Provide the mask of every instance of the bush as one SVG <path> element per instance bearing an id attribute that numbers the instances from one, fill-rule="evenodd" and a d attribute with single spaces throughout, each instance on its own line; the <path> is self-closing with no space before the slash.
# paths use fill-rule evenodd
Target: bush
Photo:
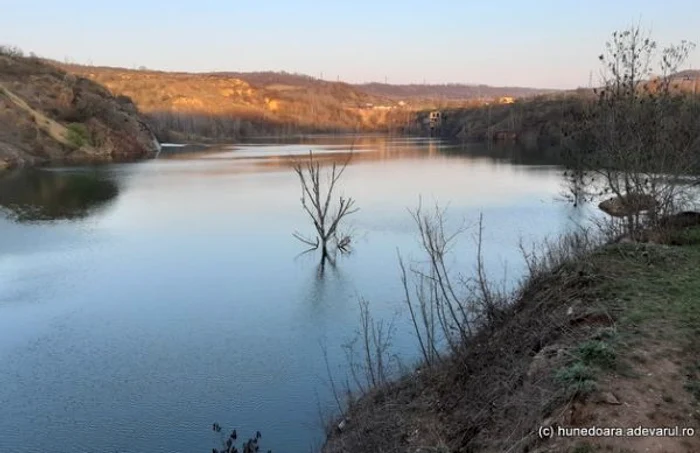
<path id="1" fill-rule="evenodd" d="M 73 123 L 67 126 L 68 132 L 66 137 L 71 146 L 77 149 L 87 145 L 91 145 L 90 135 L 85 125 L 80 123 Z"/>
<path id="2" fill-rule="evenodd" d="M 15 46 L 4 45 L 0 45 L 0 55 L 2 55 L 10 57 L 22 57 L 24 56 L 24 52 L 19 47 Z"/>
<path id="3" fill-rule="evenodd" d="M 700 148 L 700 134 L 696 120 L 700 111 L 698 97 L 685 95 L 676 89 L 676 73 L 684 65 L 695 45 L 686 41 L 662 50 L 638 26 L 622 32 L 616 32 L 599 58 L 603 65 L 603 86 L 595 91 L 597 98 L 582 110 L 571 114 L 567 125 L 564 157 L 569 199 L 575 204 L 611 197 L 600 205 L 601 210 L 620 220 L 625 234 L 633 239 L 640 239 L 646 227 L 658 227 L 662 218 L 683 210 L 698 200 L 695 185 L 700 183 L 698 175 Z"/>
<path id="4" fill-rule="evenodd" d="M 616 354 L 609 344 L 603 341 L 593 340 L 589 340 L 579 346 L 578 353 L 584 364 L 594 365 L 606 369 L 613 368 L 616 360 Z"/>
<path id="5" fill-rule="evenodd" d="M 558 370 L 555 374 L 556 379 L 567 386 L 568 391 L 575 396 L 580 396 L 588 394 L 592 392 L 596 389 L 595 375 L 594 370 L 579 361 L 577 361 L 569 366 Z"/>

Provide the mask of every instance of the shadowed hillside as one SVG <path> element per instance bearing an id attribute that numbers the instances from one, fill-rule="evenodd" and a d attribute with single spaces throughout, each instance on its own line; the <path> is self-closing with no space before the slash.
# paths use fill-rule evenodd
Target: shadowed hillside
<path id="1" fill-rule="evenodd" d="M 536 96 L 532 98 L 517 100 L 511 104 L 489 104 L 466 108 L 450 108 L 442 110 L 442 121 L 437 133 L 442 137 L 472 142 L 487 141 L 516 141 L 522 144 L 536 146 L 541 144 L 556 145 L 560 144 L 565 117 L 571 113 L 582 110 L 586 99 L 591 99 L 591 93 L 584 89 L 576 92 Z M 426 134 L 430 133 L 428 125 L 428 112 L 418 113 L 417 123 L 421 126 L 421 131 Z"/>
<path id="2" fill-rule="evenodd" d="M 515 99 L 512 103 L 487 102 L 463 106 L 451 106 L 447 104 L 441 110 L 442 117 L 440 127 L 433 133 L 445 138 L 467 141 L 511 141 L 532 146 L 561 144 L 562 132 L 568 118 L 581 114 L 587 104 L 597 98 L 594 89 L 580 88 L 576 90 L 555 92 Z M 671 93 L 687 95 L 696 94 L 700 91 L 700 71 L 682 71 L 671 76 L 669 80 Z M 424 135 L 430 134 L 428 111 L 421 111 L 416 114 L 415 123 L 419 132 Z M 653 78 L 639 85 L 639 91 L 653 93 L 659 90 L 660 82 L 658 78 Z"/>

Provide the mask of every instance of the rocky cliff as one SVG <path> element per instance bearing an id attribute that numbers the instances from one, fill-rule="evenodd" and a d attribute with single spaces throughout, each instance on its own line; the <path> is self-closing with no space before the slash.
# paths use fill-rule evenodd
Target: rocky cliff
<path id="1" fill-rule="evenodd" d="M 159 150 L 159 144 L 149 126 L 128 97 L 115 97 L 105 88 L 90 80 L 70 74 L 37 58 L 29 58 L 16 54 L 0 53 L 0 168 L 56 162 L 89 162 L 119 160 L 131 160 L 153 156 Z"/>

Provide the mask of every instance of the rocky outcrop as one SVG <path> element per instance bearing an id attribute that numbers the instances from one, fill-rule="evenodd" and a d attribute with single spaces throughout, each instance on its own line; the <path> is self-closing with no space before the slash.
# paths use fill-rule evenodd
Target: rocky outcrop
<path id="1" fill-rule="evenodd" d="M 125 97 L 114 97 L 107 89 L 92 81 L 69 74 L 39 59 L 0 54 L 0 168 L 39 164 L 53 162 L 85 162 L 140 159 L 154 156 L 159 151 L 159 144 L 147 123 L 130 99 Z"/>

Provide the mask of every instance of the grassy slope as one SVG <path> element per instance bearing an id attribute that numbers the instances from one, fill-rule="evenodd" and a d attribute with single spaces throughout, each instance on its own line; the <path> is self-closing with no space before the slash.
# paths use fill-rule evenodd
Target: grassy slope
<path id="1" fill-rule="evenodd" d="M 700 229 L 691 229 L 680 234 L 683 244 L 674 246 L 634 244 L 611 245 L 529 282 L 520 298 L 496 328 L 479 336 L 462 356 L 431 370 L 420 370 L 387 387 L 378 389 L 351 406 L 344 432 L 331 434 L 325 452 L 394 451 L 435 452 L 446 451 L 573 452 L 613 451 L 622 452 L 649 451 L 685 452 L 700 451 L 700 438 L 591 438 L 540 440 L 535 433 L 539 426 L 591 427 L 680 426 L 700 428 Z"/>
<path id="2" fill-rule="evenodd" d="M 586 426 L 680 426 L 700 428 L 700 287 L 700 229 L 690 229 L 679 235 L 681 246 L 670 247 L 661 245 L 610 247 L 599 254 L 600 265 L 609 270 L 607 278 L 600 286 L 598 293 L 612 299 L 609 306 L 617 311 L 614 335 L 599 343 L 610 350 L 612 361 L 600 364 L 601 354 L 589 354 L 582 363 L 591 368 L 598 387 L 608 390 L 617 397 L 622 405 L 597 404 L 587 401 L 572 403 L 570 417 L 579 424 Z M 602 439 L 595 441 L 564 441 L 573 451 L 665 451 L 669 452 L 700 451 L 700 436 L 689 439 L 668 437 L 664 438 Z M 603 369 L 596 372 L 596 366 Z"/>

